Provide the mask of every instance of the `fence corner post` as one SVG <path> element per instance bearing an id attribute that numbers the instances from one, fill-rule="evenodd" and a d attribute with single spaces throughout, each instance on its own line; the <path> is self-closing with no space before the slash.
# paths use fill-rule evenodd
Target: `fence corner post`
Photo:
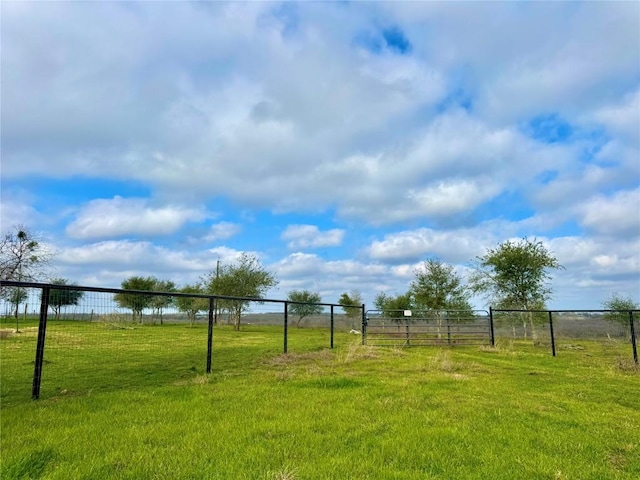
<path id="1" fill-rule="evenodd" d="M 361 326 L 362 334 L 362 346 L 366 345 L 366 336 L 367 320 L 366 315 L 365 304 L 362 304 L 361 309 L 362 307 L 362 328 Z"/>
<path id="2" fill-rule="evenodd" d="M 47 285 L 42 288 L 42 293 L 38 331 L 36 354 L 34 365 L 34 372 L 32 388 L 32 399 L 36 400 L 39 399 L 42 375 L 42 371 L 46 333 L 48 309 L 48 304 L 50 292 L 50 287 Z"/>
<path id="3" fill-rule="evenodd" d="M 554 357 L 556 356 L 556 352 L 555 341 L 553 325 L 552 315 L 552 311 L 549 311 L 548 314 L 549 318 L 550 332 L 551 339 L 552 355 Z"/>
<path id="4" fill-rule="evenodd" d="M 630 328 L 631 338 L 633 353 L 634 361 L 637 366 L 638 363 L 638 358 L 636 338 L 636 334 L 634 324 L 633 311 L 629 309 L 629 316 Z"/>
<path id="5" fill-rule="evenodd" d="M 208 324 L 207 350 L 206 373 L 211 373 L 212 354 L 213 340 L 213 326 L 214 322 L 215 302 L 215 297 L 210 297 L 209 301 Z"/>
<path id="6" fill-rule="evenodd" d="M 490 334 L 491 346 L 495 346 L 495 340 L 494 325 L 493 310 L 491 305 L 489 308 L 489 314 L 490 330 Z"/>
<path id="7" fill-rule="evenodd" d="M 283 353 L 287 354 L 288 348 L 288 303 L 286 300 L 284 303 L 284 330 L 283 349 Z"/>
<path id="8" fill-rule="evenodd" d="M 334 347 L 334 305 L 331 305 L 330 308 L 330 348 L 333 349 Z"/>

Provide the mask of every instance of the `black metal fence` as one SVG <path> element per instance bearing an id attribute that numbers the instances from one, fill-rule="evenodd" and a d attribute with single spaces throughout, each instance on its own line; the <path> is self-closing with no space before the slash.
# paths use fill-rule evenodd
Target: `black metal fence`
<path id="1" fill-rule="evenodd" d="M 363 325 L 363 343 L 374 346 L 430 346 L 445 345 L 449 346 L 464 345 L 490 345 L 492 341 L 492 332 L 489 312 L 483 310 L 469 311 L 440 311 L 396 310 L 390 311 L 368 310 L 365 315 L 365 321 Z"/>
<path id="2" fill-rule="evenodd" d="M 293 314 L 295 301 L 163 292 L 142 291 L 7 281 L 1 281 L 0 286 L 1 298 L 0 335 L 2 362 L 1 398 L 5 401 L 12 398 L 24 398 L 30 389 L 32 398 L 39 398 L 42 390 L 62 394 L 132 386 L 154 385 L 179 382 L 212 372 L 214 326 L 237 322 L 247 329 L 249 325 L 282 325 L 282 344 L 264 346 L 270 350 L 288 352 L 291 339 L 298 348 L 302 348 L 301 336 L 290 332 L 292 324 L 311 324 L 322 329 L 313 348 L 334 347 L 334 333 L 351 325 L 355 317 L 360 324 L 365 305 L 347 308 L 351 316 L 340 313 L 345 309 L 337 304 L 317 303 L 315 315 L 301 319 Z"/>
<path id="3" fill-rule="evenodd" d="M 494 309 L 470 312 L 395 312 L 365 311 L 365 305 L 351 307 L 352 315 L 344 315 L 342 305 L 326 303 L 315 305 L 322 308 L 303 318 L 294 314 L 294 301 L 217 296 L 167 292 L 135 291 L 64 285 L 2 281 L 0 285 L 0 346 L 1 364 L 0 399 L 39 398 L 42 390 L 50 394 L 69 394 L 133 386 L 162 385 L 184 382 L 211 373 L 214 360 L 218 368 L 227 360 L 221 355 L 214 356 L 214 326 L 241 321 L 243 329 L 253 329 L 260 334 L 250 336 L 259 347 L 275 353 L 289 351 L 290 344 L 295 350 L 334 347 L 335 333 L 341 330 L 361 334 L 363 345 L 418 346 L 496 345 L 497 341 L 528 341 L 537 346 L 549 349 L 554 357 L 562 350 L 595 349 L 619 357 L 629 352 L 633 354 L 633 361 L 638 364 L 637 339 L 639 310 L 620 311 L 602 310 L 539 310 L 531 311 Z M 282 326 L 280 341 L 273 329 L 264 329 L 263 325 Z M 304 325 L 322 328 L 304 331 L 295 327 Z"/>
<path id="4" fill-rule="evenodd" d="M 556 356 L 559 349 L 585 349 L 590 343 L 606 351 L 619 351 L 620 346 L 629 344 L 629 350 L 632 354 L 634 362 L 638 365 L 637 339 L 639 311 L 638 309 L 620 311 L 608 310 L 532 310 L 496 309 L 490 308 L 490 314 L 492 327 L 494 331 L 493 338 L 530 340 L 535 344 L 548 346 L 553 356 Z"/>

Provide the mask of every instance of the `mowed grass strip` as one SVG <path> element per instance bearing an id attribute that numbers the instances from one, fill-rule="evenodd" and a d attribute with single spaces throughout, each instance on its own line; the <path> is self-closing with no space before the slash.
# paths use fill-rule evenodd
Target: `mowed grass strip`
<path id="1" fill-rule="evenodd" d="M 1 478 L 232 479 L 387 479 L 464 478 L 640 479 L 640 373 L 632 363 L 628 344 L 603 344 L 578 341 L 558 345 L 558 357 L 552 358 L 548 348 L 501 339 L 497 347 L 419 348 L 377 348 L 360 346 L 360 338 L 344 333 L 336 334 L 335 349 L 330 350 L 328 329 L 290 329 L 289 354 L 282 354 L 282 328 L 250 325 L 237 332 L 222 326 L 215 329 L 212 374 L 205 374 L 206 326 L 162 325 L 115 332 L 100 324 L 50 323 L 41 400 L 29 400 L 35 340 L 26 333 L 0 339 L 2 365 Z"/>

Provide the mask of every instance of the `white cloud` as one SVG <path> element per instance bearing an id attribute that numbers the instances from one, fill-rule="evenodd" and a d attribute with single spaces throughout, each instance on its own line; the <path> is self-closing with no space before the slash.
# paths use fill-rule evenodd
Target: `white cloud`
<path id="1" fill-rule="evenodd" d="M 283 240 L 288 241 L 287 246 L 290 249 L 303 249 L 338 246 L 342 243 L 345 232 L 341 229 L 332 229 L 325 231 L 320 231 L 318 227 L 314 225 L 289 225 L 282 234 L 281 237 Z"/>
<path id="2" fill-rule="evenodd" d="M 158 246 L 148 242 L 123 240 L 119 241 L 110 240 L 73 247 L 56 246 L 57 254 L 55 258 L 56 276 L 73 279 L 76 283 L 83 285 L 117 288 L 124 279 L 134 275 L 144 276 L 151 275 L 161 279 L 171 279 L 179 285 L 196 282 L 204 273 L 215 269 L 216 257 L 208 252 L 181 251 Z"/>
<path id="3" fill-rule="evenodd" d="M 155 207 L 150 205 L 148 199 L 132 198 L 127 199 L 117 196 L 112 199 L 101 199 L 93 200 L 80 209 L 76 219 L 68 225 L 66 232 L 71 237 L 81 239 L 107 238 L 131 235 L 158 236 L 174 233 L 187 222 L 204 220 L 207 216 L 203 210 L 170 205 Z"/>
<path id="4" fill-rule="evenodd" d="M 582 214 L 582 225 L 587 228 L 601 235 L 615 236 L 621 238 L 627 237 L 640 238 L 640 188 L 632 191 L 620 191 L 609 197 L 601 196 L 592 197 L 578 208 Z"/>
<path id="5" fill-rule="evenodd" d="M 215 224 L 210 227 L 209 233 L 205 236 L 205 240 L 209 241 L 213 241 L 224 240 L 232 237 L 236 235 L 241 231 L 241 227 L 237 224 L 229 222 L 220 222 Z"/>
<path id="6" fill-rule="evenodd" d="M 638 126 L 640 123 L 640 88 L 635 91 L 627 95 L 616 103 L 604 105 L 591 113 L 591 121 L 604 126 L 610 134 L 618 136 L 619 134 L 624 139 L 633 142 L 637 147 L 640 140 L 640 130 Z"/>
<path id="7" fill-rule="evenodd" d="M 368 249 L 369 256 L 374 260 L 395 264 L 414 263 L 432 257 L 437 257 L 447 262 L 464 263 L 471 261 L 475 256 L 482 254 L 485 247 L 495 242 L 496 237 L 484 229 L 437 230 L 424 228 L 410 231 L 405 231 L 387 235 L 383 240 L 372 242 Z"/>
<path id="8" fill-rule="evenodd" d="M 366 292 L 403 290 L 416 262 L 434 254 L 459 266 L 508 237 L 568 235 L 550 242 L 568 268 L 558 275 L 557 284 L 586 303 L 618 285 L 622 291 L 638 285 L 637 205 L 640 172 L 638 59 L 640 54 L 638 5 L 627 2 L 470 3 L 298 3 L 287 9 L 272 3 L 50 3 L 45 5 L 11 2 L 3 5 L 2 222 L 32 223 L 60 238 L 63 268 L 81 278 L 103 282 L 131 272 L 170 272 L 175 260 L 176 275 L 192 280 L 196 262 L 202 269 L 218 257 L 232 262 L 247 244 L 283 273 L 283 285 L 314 285 L 331 295 L 357 287 Z M 116 198 L 95 200 L 79 207 L 74 192 L 64 192 L 68 179 L 143 184 L 155 200 Z M 210 224 L 204 205 L 218 204 L 225 208 L 244 210 L 254 221 L 271 212 L 292 212 L 304 226 L 271 225 L 270 238 L 249 237 L 252 222 Z M 540 115 L 556 115 L 578 133 L 565 143 L 549 144 L 527 136 L 529 121 Z M 376 37 L 387 26 L 398 26 L 412 45 L 406 56 L 383 47 L 377 54 L 356 40 L 364 32 Z M 51 226 L 67 223 L 70 211 L 77 216 L 65 228 L 73 243 L 125 237 L 133 240 L 65 247 L 65 234 Z M 330 246 L 332 260 L 284 250 L 281 240 L 298 250 Z M 179 249 L 193 237 L 233 242 L 201 253 L 198 241 Z M 312 224 L 325 225 L 329 215 L 339 228 L 322 231 Z M 134 242 L 140 237 L 159 243 Z"/>

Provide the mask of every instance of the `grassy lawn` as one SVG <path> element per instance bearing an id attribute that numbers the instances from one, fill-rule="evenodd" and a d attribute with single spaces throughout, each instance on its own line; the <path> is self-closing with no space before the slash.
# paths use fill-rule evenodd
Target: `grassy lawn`
<path id="1" fill-rule="evenodd" d="M 629 345 L 558 341 L 558 357 L 552 358 L 547 347 L 534 347 L 529 343 L 501 340 L 497 347 L 405 348 L 361 347 L 359 337 L 337 332 L 334 349 L 330 351 L 328 330 L 290 328 L 289 354 L 282 355 L 282 328 L 250 325 L 237 332 L 222 326 L 215 329 L 213 372 L 205 374 L 206 326 L 165 325 L 123 329 L 96 323 L 50 322 L 40 401 L 30 400 L 35 344 L 35 325 L 21 325 L 22 333 L 1 339 L 1 478 L 102 479 L 447 479 L 640 479 L 640 372 L 633 366 Z"/>

